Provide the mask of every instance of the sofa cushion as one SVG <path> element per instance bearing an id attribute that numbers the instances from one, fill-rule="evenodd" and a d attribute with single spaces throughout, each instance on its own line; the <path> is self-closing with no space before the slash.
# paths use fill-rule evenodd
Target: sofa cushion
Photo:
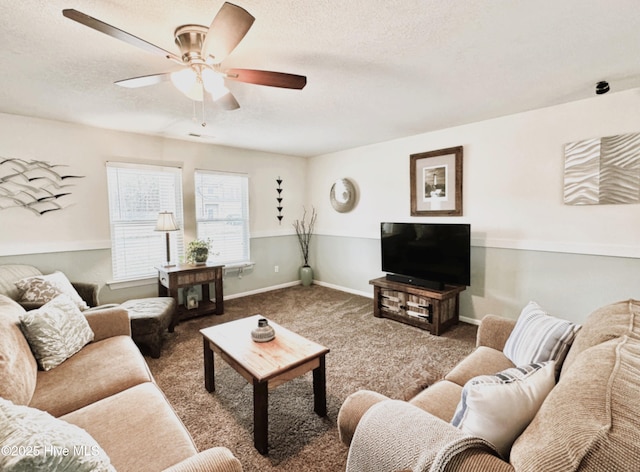
<path id="1" fill-rule="evenodd" d="M 522 311 L 504 347 L 504 354 L 516 365 L 521 365 L 544 362 L 553 360 L 557 362 L 556 367 L 558 371 L 580 327 L 579 325 L 548 315 L 536 302 L 530 302 Z"/>
<path id="2" fill-rule="evenodd" d="M 454 414 L 462 393 L 462 386 L 447 380 L 441 380 L 430 386 L 421 392 L 408 402 L 414 405 L 448 423 L 451 420 Z"/>
<path id="3" fill-rule="evenodd" d="M 637 336 L 640 336 L 640 301 L 634 300 L 626 300 L 604 306 L 596 310 L 588 316 L 576 338 L 564 362 L 561 376 L 564 372 L 584 350 L 596 345 L 627 334 L 633 333 Z"/>
<path id="4" fill-rule="evenodd" d="M 27 302 L 44 304 L 52 300 L 60 294 L 65 294 L 70 297 L 80 310 L 84 310 L 88 308 L 87 303 L 82 299 L 65 274 L 59 271 L 46 275 L 38 275 L 18 280 L 15 284 L 21 293 L 19 302 Z"/>
<path id="5" fill-rule="evenodd" d="M 24 264 L 5 264 L 0 266 L 0 295 L 4 295 L 16 301 L 20 298 L 21 291 L 14 283 L 24 278 L 40 275 L 43 275 L 36 267 Z"/>
<path id="6" fill-rule="evenodd" d="M 61 417 L 66 421 L 81 427 L 91 434 L 106 452 L 117 470 L 142 472 L 151 471 L 156 472 L 166 468 L 197 453 L 197 449 L 187 431 L 158 387 L 154 383 L 148 382 L 128 389 Z M 215 430 L 215 417 L 211 426 Z"/>
<path id="7" fill-rule="evenodd" d="M 452 425 L 473 436 L 481 437 L 492 443 L 504 458 L 508 458 L 511 445 L 528 425 L 555 384 L 555 361 L 510 368 L 494 375 L 486 375 L 473 378 L 464 386 L 459 404 L 452 420 Z"/>
<path id="8" fill-rule="evenodd" d="M 176 464 L 164 470 L 163 472 L 216 471 L 217 472 L 242 472 L 243 470 L 241 463 L 227 447 L 211 447 Z"/>
<path id="9" fill-rule="evenodd" d="M 19 318 L 25 311 L 20 305 L 7 296 L 0 295 L 0 396 L 17 404 L 25 405 L 30 402 L 36 386 L 37 372 L 37 363 L 21 330 Z"/>
<path id="10" fill-rule="evenodd" d="M 98 443 L 82 428 L 68 423 L 39 410 L 21 405 L 16 405 L 7 400 L 0 398 L 0 469 L 4 471 L 59 470 L 72 470 L 76 472 L 101 472 L 116 471 L 111 465 L 108 457 Z"/>
<path id="11" fill-rule="evenodd" d="M 638 420 L 640 416 L 640 404 L 636 396 L 640 390 L 640 339 L 624 336 L 592 347 L 582 352 L 565 372 L 556 386 L 549 395 L 532 422 L 514 444 L 511 453 L 511 463 L 518 472 L 540 471 L 608 470 L 615 471 L 637 470 L 640 459 Z"/>
<path id="12" fill-rule="evenodd" d="M 130 337 L 126 336 L 114 336 L 98 342 L 90 343 L 64 363 L 49 371 L 38 371 L 37 383 L 30 406 L 45 410 L 55 416 L 60 416 L 138 384 L 151 381 L 152 377 L 144 359 Z"/>
<path id="13" fill-rule="evenodd" d="M 21 328 L 41 368 L 46 371 L 59 365 L 81 349 L 95 337 L 87 321 L 71 298 L 66 295 L 60 295 L 38 309 L 25 312 L 20 316 Z"/>
<path id="14" fill-rule="evenodd" d="M 484 346 L 479 346 L 473 352 L 454 367 L 444 378 L 463 387 L 471 378 L 483 375 L 490 375 L 495 373 L 515 366 L 504 354 L 502 351 Z"/>

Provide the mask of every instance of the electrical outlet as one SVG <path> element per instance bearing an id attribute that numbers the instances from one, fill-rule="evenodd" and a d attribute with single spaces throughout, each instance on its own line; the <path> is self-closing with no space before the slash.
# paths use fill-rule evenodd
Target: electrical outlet
<path id="1" fill-rule="evenodd" d="M 280 266 L 276 265 L 274 267 L 274 272 L 277 273 L 279 272 L 279 267 Z"/>

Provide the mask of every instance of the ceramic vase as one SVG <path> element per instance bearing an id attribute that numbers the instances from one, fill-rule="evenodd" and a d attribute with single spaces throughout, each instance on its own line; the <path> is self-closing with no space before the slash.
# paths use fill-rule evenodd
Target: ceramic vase
<path id="1" fill-rule="evenodd" d="M 312 284 L 313 278 L 313 270 L 310 266 L 306 265 L 305 265 L 300 268 L 300 269 L 299 273 L 302 285 L 305 286 L 309 286 Z"/>
<path id="2" fill-rule="evenodd" d="M 273 340 L 275 337 L 275 331 L 272 326 L 268 325 L 268 320 L 261 317 L 258 321 L 258 327 L 252 330 L 251 334 L 253 341 L 258 342 L 267 342 Z"/>

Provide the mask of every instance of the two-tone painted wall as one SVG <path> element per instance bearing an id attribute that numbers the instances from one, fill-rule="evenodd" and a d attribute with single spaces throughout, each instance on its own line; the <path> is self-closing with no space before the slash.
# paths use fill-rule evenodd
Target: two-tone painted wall
<path id="1" fill-rule="evenodd" d="M 516 318 L 528 300 L 535 300 L 558 316 L 581 320 L 597 307 L 616 300 L 640 296 L 640 204 L 620 205 L 570 206 L 563 204 L 564 145 L 573 141 L 640 131 L 640 89 L 585 99 L 580 101 L 311 158 L 308 171 L 310 203 L 319 210 L 314 262 L 319 277 L 324 283 L 348 288 L 361 293 L 372 293 L 367 281 L 380 275 L 379 222 L 384 221 L 426 221 L 470 223 L 472 228 L 472 285 L 461 295 L 461 316 L 477 321 L 488 312 Z M 409 154 L 459 146 L 464 146 L 463 187 L 463 217 L 410 217 Z M 332 182 L 339 178 L 351 178 L 358 188 L 359 200 L 355 209 L 348 213 L 337 213 L 330 207 L 329 192 Z"/>
<path id="2" fill-rule="evenodd" d="M 66 189 L 72 194 L 64 197 L 65 209 L 38 215 L 23 208 L 0 209 L 0 264 L 29 263 L 46 273 L 60 269 L 72 280 L 94 282 L 100 285 L 100 302 L 118 302 L 134 297 L 155 296 L 158 287 L 153 279 L 130 284 L 109 284 L 112 278 L 108 200 L 105 162 L 110 161 L 142 163 L 182 167 L 183 174 L 185 241 L 195 238 L 194 170 L 199 169 L 248 173 L 250 186 L 251 252 L 253 268 L 242 271 L 229 271 L 225 277 L 225 297 L 295 283 L 301 259 L 291 223 L 301 216 L 306 199 L 307 159 L 193 142 L 105 130 L 71 124 L 12 115 L 0 114 L 0 157 L 42 161 L 65 166 L 71 173 L 84 177 L 74 181 L 74 186 Z M 276 180 L 282 178 L 284 217 L 281 224 L 277 219 Z"/>
<path id="3" fill-rule="evenodd" d="M 300 254 L 291 223 L 301 216 L 303 206 L 316 208 L 319 214 L 310 254 L 318 283 L 365 295 L 372 293 L 368 280 L 380 276 L 379 231 L 380 221 L 452 221 L 472 224 L 472 285 L 461 295 L 461 317 L 475 322 L 488 312 L 516 318 L 528 300 L 536 300 L 554 314 L 578 321 L 603 304 L 640 295 L 640 205 L 566 206 L 563 202 L 564 144 L 578 140 L 640 131 L 640 89 L 635 89 L 377 144 L 309 158 L 293 157 L 157 137 L 144 136 L 11 115 L 0 115 L 0 156 L 42 160 L 68 165 L 84 177 L 74 189 L 71 208 L 39 216 L 22 209 L 0 210 L 0 263 L 32 263 L 45 272 L 59 269 L 74 279 L 100 283 L 103 303 L 156 294 L 156 285 L 151 281 L 123 288 L 109 285 L 111 269 L 105 162 L 111 160 L 176 165 L 183 167 L 186 240 L 194 238 L 193 171 L 198 168 L 249 173 L 250 179 L 251 256 L 256 265 L 241 276 L 232 272 L 225 277 L 225 296 L 234 296 L 296 283 Z M 410 217 L 409 194 L 409 154 L 463 145 L 464 149 L 463 183 L 464 209 L 463 217 L 437 218 Z M 337 213 L 330 207 L 329 192 L 333 181 L 346 176 L 357 184 L 358 204 L 350 213 Z M 278 224 L 275 200 L 277 176 L 283 178 L 284 220 Z"/>

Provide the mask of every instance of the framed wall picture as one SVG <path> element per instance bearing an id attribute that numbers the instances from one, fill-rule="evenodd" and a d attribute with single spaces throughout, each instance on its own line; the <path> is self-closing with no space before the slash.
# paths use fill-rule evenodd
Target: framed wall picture
<path id="1" fill-rule="evenodd" d="M 411 190 L 410 194 L 411 216 L 462 216 L 462 190 L 463 146 L 449 148 L 410 155 L 410 182 Z"/>

